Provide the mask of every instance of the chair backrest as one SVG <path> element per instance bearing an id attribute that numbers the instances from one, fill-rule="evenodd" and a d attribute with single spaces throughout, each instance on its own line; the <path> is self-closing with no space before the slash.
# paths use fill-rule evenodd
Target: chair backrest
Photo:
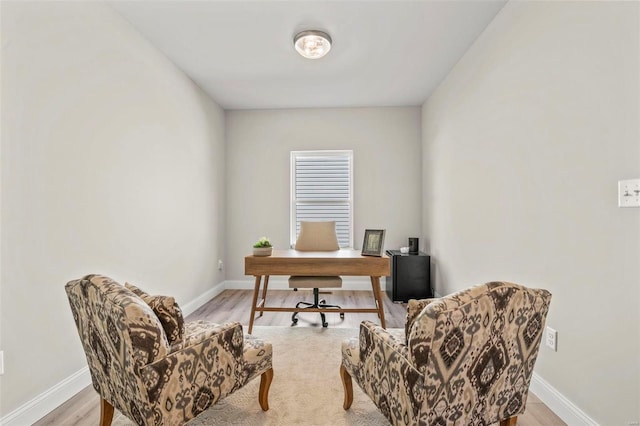
<path id="1" fill-rule="evenodd" d="M 295 245 L 295 249 L 301 251 L 336 251 L 340 249 L 337 237 L 335 221 L 316 222 L 302 221 L 300 224 L 300 231 Z"/>
<path id="2" fill-rule="evenodd" d="M 140 423 L 146 423 L 146 419 L 153 418 L 153 412 L 142 412 L 151 410 L 147 398 L 145 387 L 138 373 L 139 368 L 155 360 L 165 357 L 170 349 L 164 330 L 158 318 L 147 304 L 125 287 L 107 277 L 96 275 L 88 275 L 83 278 L 69 282 L 65 287 L 73 315 L 86 356 L 94 387 L 101 396 L 119 410 Z"/>
<path id="3" fill-rule="evenodd" d="M 551 297 L 547 290 L 531 289 L 507 282 L 492 282 L 441 298 L 430 304 L 419 314 L 410 331 L 408 342 L 411 360 L 423 376 L 424 386 L 421 417 L 429 419 L 427 424 L 450 424 L 455 421 L 464 424 L 492 424 L 516 415 L 524 411 L 529 386 Z"/>

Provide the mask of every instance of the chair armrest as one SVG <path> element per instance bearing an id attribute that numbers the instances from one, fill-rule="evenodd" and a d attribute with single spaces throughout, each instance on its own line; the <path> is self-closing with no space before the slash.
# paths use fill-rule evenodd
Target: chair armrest
<path id="1" fill-rule="evenodd" d="M 185 332 L 182 340 L 172 345 L 170 352 L 172 353 L 187 347 L 196 345 L 201 342 L 229 328 L 240 326 L 240 323 L 236 322 L 221 324 L 214 323 L 202 320 L 194 321 L 185 324 Z"/>
<path id="2" fill-rule="evenodd" d="M 374 351 L 382 348 L 386 351 L 393 351 L 409 362 L 409 355 L 408 348 L 403 341 L 397 338 L 380 326 L 370 321 L 362 321 L 360 328 L 359 338 L 360 350 L 360 362 L 363 363 L 369 358 Z"/>
<path id="3" fill-rule="evenodd" d="M 356 379 L 363 390 L 383 412 L 387 418 L 396 418 L 398 424 L 408 419 L 410 424 L 418 424 L 417 416 L 426 397 L 426 390 L 424 386 L 424 377 L 412 364 L 408 348 L 404 343 L 402 338 L 396 338 L 386 330 L 369 321 L 363 321 L 360 326 L 359 343 L 360 361 L 356 373 Z"/>
<path id="4" fill-rule="evenodd" d="M 409 300 L 407 306 L 407 313 L 405 327 L 405 344 L 409 344 L 408 343 L 409 336 L 411 332 L 411 329 L 417 318 L 419 314 L 423 311 L 426 306 L 435 301 L 440 300 L 437 298 L 431 298 L 427 299 L 419 299 L 421 300 L 411 299 Z"/>
<path id="5" fill-rule="evenodd" d="M 198 323 L 193 332 L 185 337 L 182 343 L 173 346 L 174 351 L 164 358 L 144 366 L 140 371 L 140 376 L 150 404 L 162 411 L 163 418 L 168 419 L 181 413 L 204 410 L 246 383 L 248 376 L 243 374 L 244 362 L 243 352 L 244 340 L 241 323 L 235 322 L 219 325 L 202 321 Z M 164 420 L 164 424 L 172 423 Z"/>

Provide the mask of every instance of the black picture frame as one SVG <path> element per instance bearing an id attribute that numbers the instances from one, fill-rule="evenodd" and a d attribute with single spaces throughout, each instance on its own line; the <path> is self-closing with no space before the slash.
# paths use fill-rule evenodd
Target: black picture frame
<path id="1" fill-rule="evenodd" d="M 384 248 L 384 244 L 385 230 L 378 230 L 366 229 L 363 242 L 361 255 L 366 256 L 374 256 L 381 257 Z"/>

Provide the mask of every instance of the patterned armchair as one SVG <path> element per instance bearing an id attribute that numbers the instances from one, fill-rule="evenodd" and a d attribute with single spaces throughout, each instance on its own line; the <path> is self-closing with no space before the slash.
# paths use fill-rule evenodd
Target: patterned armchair
<path id="1" fill-rule="evenodd" d="M 273 376 L 271 344 L 249 336 L 244 337 L 240 323 L 230 323 L 221 325 L 200 321 L 185 323 L 180 310 L 173 297 L 151 296 L 129 283 L 124 286 L 104 276 L 90 275 L 70 282 L 65 287 L 73 315 L 87 359 L 94 387 L 101 398 L 101 425 L 110 425 L 113 417 L 114 407 L 138 425 L 179 425 L 198 415 L 220 399 L 236 391 L 255 377 L 261 375 L 258 401 L 264 411 L 268 410 L 268 391 Z"/>
<path id="2" fill-rule="evenodd" d="M 488 425 L 499 422 L 503 425 L 516 425 L 517 415 L 524 412 L 530 382 L 551 297 L 546 290 L 528 288 L 505 282 L 492 282 L 437 299 L 409 302 L 405 332 L 396 335 L 368 321 L 362 321 L 359 337 L 343 342 L 340 372 L 345 391 L 344 410 L 349 409 L 353 400 L 352 377 L 393 425 Z"/>

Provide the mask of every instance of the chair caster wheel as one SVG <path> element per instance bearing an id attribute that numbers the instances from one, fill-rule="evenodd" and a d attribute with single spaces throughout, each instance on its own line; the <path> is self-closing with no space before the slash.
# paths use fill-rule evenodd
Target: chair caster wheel
<path id="1" fill-rule="evenodd" d="M 322 325 L 325 329 L 326 328 L 328 327 L 328 323 L 327 322 L 323 322 Z"/>
<path id="2" fill-rule="evenodd" d="M 343 312 L 340 313 L 340 318 L 343 319 L 345 318 L 345 316 Z"/>

